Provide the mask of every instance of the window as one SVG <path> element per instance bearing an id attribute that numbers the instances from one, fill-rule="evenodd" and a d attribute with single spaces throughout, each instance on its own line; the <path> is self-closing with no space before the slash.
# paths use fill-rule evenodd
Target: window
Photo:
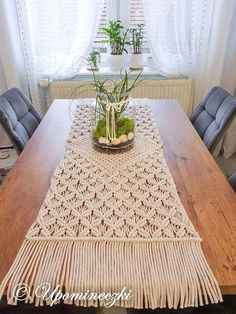
<path id="1" fill-rule="evenodd" d="M 136 27 L 140 24 L 145 24 L 144 21 L 144 12 L 143 7 L 142 0 L 130 0 L 130 28 L 138 28 Z M 143 37 L 144 35 L 143 42 L 143 49 L 142 49 L 144 53 L 148 53 L 149 52 L 147 35 L 146 30 L 144 25 L 144 30 Z"/>
<path id="2" fill-rule="evenodd" d="M 93 47 L 98 49 L 102 52 L 106 52 L 106 46 L 100 41 L 106 39 L 106 35 L 104 35 L 101 29 L 106 26 L 109 20 L 113 20 L 120 19 L 123 23 L 126 28 L 137 28 L 138 24 L 144 24 L 144 16 L 142 0 L 105 0 L 104 7 L 102 12 L 98 29 L 94 43 Z M 144 26 L 144 31 L 143 50 L 144 54 L 149 52 L 147 35 L 145 27 Z"/>
<path id="3" fill-rule="evenodd" d="M 94 41 L 93 47 L 100 50 L 100 52 L 106 52 L 106 48 L 104 44 L 101 43 L 102 40 L 106 39 L 106 35 L 100 30 L 104 27 L 106 27 L 108 21 L 107 18 L 107 1 L 109 1 L 110 0 L 105 0 L 104 2 L 104 6 L 102 10 L 100 19 L 99 26 L 97 32 L 96 37 Z"/>

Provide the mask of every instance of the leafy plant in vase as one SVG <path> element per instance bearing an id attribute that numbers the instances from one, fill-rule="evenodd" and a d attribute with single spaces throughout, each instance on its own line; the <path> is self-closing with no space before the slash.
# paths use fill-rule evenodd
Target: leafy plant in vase
<path id="1" fill-rule="evenodd" d="M 128 29 L 124 30 L 124 26 L 123 26 L 121 21 L 119 20 L 115 20 L 117 21 L 109 21 L 107 27 L 102 28 L 102 31 L 108 38 L 109 39 L 101 41 L 104 43 L 109 43 L 111 48 L 110 58 L 111 68 L 112 70 L 116 71 L 120 71 L 120 70 L 124 65 L 125 58 L 124 53 L 128 53 L 127 47 L 131 45 L 130 41 L 129 40 L 129 31 Z"/>
<path id="2" fill-rule="evenodd" d="M 129 146 L 133 143 L 135 132 L 135 106 L 130 104 L 130 92 L 142 82 L 139 80 L 142 70 L 138 75 L 132 76 L 132 81 L 129 80 L 131 73 L 129 73 L 125 70 L 120 72 L 120 80 L 98 80 L 94 73 L 94 82 L 93 84 L 97 94 L 94 108 L 94 112 L 92 124 L 92 135 L 94 144 L 103 148 L 116 149 L 124 148 Z"/>
<path id="3" fill-rule="evenodd" d="M 98 71 L 99 69 L 100 64 L 101 60 L 101 58 L 100 53 L 96 50 L 92 50 L 89 54 L 88 60 L 87 58 L 88 64 L 87 69 L 93 71 Z"/>
<path id="4" fill-rule="evenodd" d="M 130 61 L 130 69 L 133 70 L 138 70 L 142 69 L 142 52 L 143 36 L 143 32 L 144 24 L 138 24 L 138 28 L 135 28 L 130 30 L 131 36 L 131 42 L 133 50 Z"/>

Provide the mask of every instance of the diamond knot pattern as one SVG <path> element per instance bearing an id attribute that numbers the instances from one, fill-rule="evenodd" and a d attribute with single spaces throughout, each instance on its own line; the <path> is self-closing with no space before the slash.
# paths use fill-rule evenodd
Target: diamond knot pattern
<path id="1" fill-rule="evenodd" d="M 95 150 L 92 144 L 90 130 L 91 103 L 88 101 L 78 105 L 75 117 L 66 146 L 66 151 L 63 159 L 57 168 L 52 178 L 50 187 L 37 219 L 28 232 L 27 238 L 43 238 L 47 237 L 54 238 L 108 238 L 131 239 L 135 238 L 152 239 L 196 237 L 198 236 L 189 219 L 181 203 L 172 178 L 164 158 L 162 148 L 162 143 L 154 122 L 150 109 L 147 105 L 136 103 L 136 135 L 134 148 L 122 153 L 109 154 Z"/>

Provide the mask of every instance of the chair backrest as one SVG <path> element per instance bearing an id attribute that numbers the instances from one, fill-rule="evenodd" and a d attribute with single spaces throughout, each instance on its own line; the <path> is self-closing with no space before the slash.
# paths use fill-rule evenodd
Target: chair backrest
<path id="1" fill-rule="evenodd" d="M 232 174 L 231 175 L 228 179 L 228 180 L 232 187 L 235 192 L 236 192 L 236 171 Z"/>
<path id="2" fill-rule="evenodd" d="M 20 90 L 16 88 L 12 88 L 0 96 L 0 122 L 5 130 L 17 152 L 20 153 L 24 148 L 32 135 L 38 126 L 41 120 L 39 115 L 34 108 L 30 101 Z"/>
<path id="3" fill-rule="evenodd" d="M 216 86 L 211 89 L 207 95 L 193 113 L 190 119 L 193 125 L 207 147 L 211 151 L 213 151 L 217 143 L 226 130 L 236 113 L 236 99 L 226 91 L 220 87 Z"/>

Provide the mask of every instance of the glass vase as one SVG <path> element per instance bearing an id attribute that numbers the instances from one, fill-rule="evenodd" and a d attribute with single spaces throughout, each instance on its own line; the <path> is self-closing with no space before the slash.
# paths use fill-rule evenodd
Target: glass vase
<path id="1" fill-rule="evenodd" d="M 116 150 L 131 147 L 134 141 L 135 133 L 135 106 L 131 103 L 129 95 L 125 94 L 121 95 L 115 95 L 112 100 L 108 98 L 105 94 L 98 94 L 92 110 L 92 136 L 94 145 L 101 148 L 107 149 L 111 149 Z"/>

